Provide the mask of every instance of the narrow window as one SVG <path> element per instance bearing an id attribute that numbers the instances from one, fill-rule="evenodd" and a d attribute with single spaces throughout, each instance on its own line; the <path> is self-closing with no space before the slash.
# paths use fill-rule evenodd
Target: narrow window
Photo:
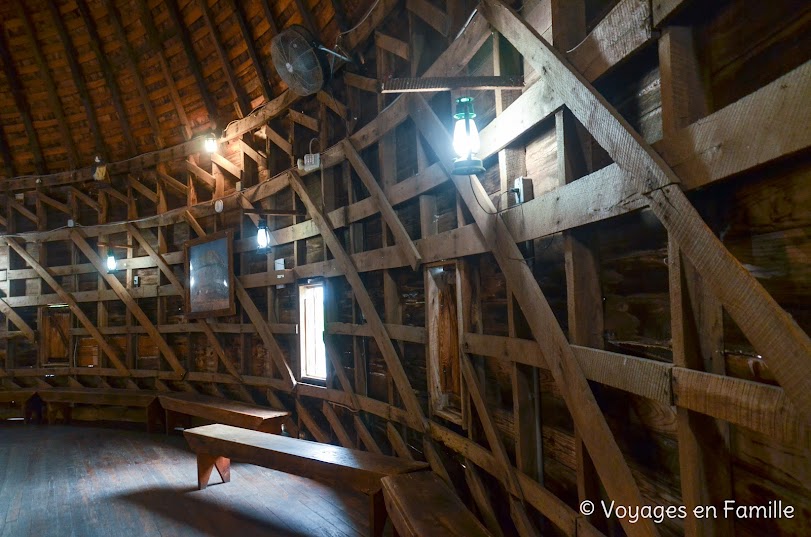
<path id="1" fill-rule="evenodd" d="M 322 283 L 299 285 L 300 340 L 301 362 L 301 377 L 322 380 L 326 380 L 326 360 L 324 340 L 324 288 Z"/>

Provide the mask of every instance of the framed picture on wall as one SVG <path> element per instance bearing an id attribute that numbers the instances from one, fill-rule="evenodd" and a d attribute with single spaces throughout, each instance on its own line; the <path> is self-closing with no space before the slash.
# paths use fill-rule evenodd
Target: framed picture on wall
<path id="1" fill-rule="evenodd" d="M 184 246 L 186 272 L 185 309 L 187 318 L 194 318 L 235 315 L 235 298 L 233 282 L 233 234 L 229 231 L 210 235 L 202 238 L 186 242 Z"/>

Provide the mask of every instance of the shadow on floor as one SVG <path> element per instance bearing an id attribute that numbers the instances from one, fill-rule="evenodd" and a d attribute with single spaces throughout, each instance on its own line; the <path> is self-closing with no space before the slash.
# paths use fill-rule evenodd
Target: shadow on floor
<path id="1" fill-rule="evenodd" d="M 290 521 L 285 521 L 267 511 L 267 516 L 236 510 L 231 505 L 227 508 L 210 497 L 206 497 L 205 492 L 186 488 L 156 487 L 111 497 L 110 500 L 128 502 L 148 511 L 157 516 L 154 522 L 162 534 L 171 534 L 161 527 L 160 518 L 169 519 L 186 528 L 189 533 L 197 532 L 201 535 L 216 537 L 251 537 L 255 536 L 306 537 L 313 535 L 310 530 L 303 528 L 289 528 Z"/>

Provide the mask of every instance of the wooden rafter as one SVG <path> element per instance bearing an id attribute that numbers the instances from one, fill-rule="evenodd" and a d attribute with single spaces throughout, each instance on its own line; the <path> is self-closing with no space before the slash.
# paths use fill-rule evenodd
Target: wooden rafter
<path id="1" fill-rule="evenodd" d="M 72 230 L 70 234 L 71 239 L 87 258 L 110 287 L 150 336 L 177 376 L 181 377 L 187 373 L 178 360 L 174 352 L 152 322 L 139 306 L 130 293 L 113 274 L 108 273 L 105 265 L 101 258 L 85 239 L 78 230 Z"/>
<path id="2" fill-rule="evenodd" d="M 109 155 L 101 133 L 95 108 L 89 94 L 78 60 L 78 55 L 70 38 L 67 28 L 60 12 L 54 1 L 46 2 L 59 37 L 64 55 L 67 61 L 73 82 L 79 95 L 81 102 L 87 116 L 88 123 L 94 142 L 96 154 L 109 161 Z"/>
<path id="3" fill-rule="evenodd" d="M 5 169 L 6 175 L 8 178 L 16 176 L 16 171 L 5 131 L 1 126 L 0 128 L 0 158 L 2 158 Z"/>
<path id="4" fill-rule="evenodd" d="M 271 101 L 273 97 L 273 91 L 270 82 L 271 80 L 261 59 L 257 50 L 250 25 L 241 6 L 242 2 L 239 1 L 229 0 L 231 6 L 237 19 L 240 30 L 250 58 L 267 101 Z"/>
<path id="5" fill-rule="evenodd" d="M 511 287 L 542 353 L 546 360 L 571 414 L 596 465 L 604 486 L 611 498 L 628 505 L 642 505 L 642 497 L 629 468 L 578 364 L 572 350 L 545 297 L 512 236 L 479 181 L 474 177 L 452 176 L 456 187 Z M 420 94 L 410 94 L 408 102 L 412 118 L 449 173 L 454 159 L 451 139 L 442 123 Z M 632 524 L 625 519 L 622 526 L 629 535 L 659 535 L 651 520 Z"/>
<path id="6" fill-rule="evenodd" d="M 334 17 L 340 31 L 343 32 L 347 31 L 350 28 L 343 5 L 341 0 L 330 0 L 333 9 Z"/>
<path id="7" fill-rule="evenodd" d="M 36 37 L 35 30 L 29 15 L 26 11 L 22 0 L 14 0 L 17 13 L 23 24 L 23 28 L 32 51 L 47 93 L 49 106 L 58 124 L 61 136 L 69 157 L 69 167 L 76 167 L 79 163 L 79 156 L 65 116 L 63 108 L 58 96 L 57 89 L 48 66 Z"/>
<path id="8" fill-rule="evenodd" d="M 76 5 L 83 22 L 89 38 L 89 44 L 98 62 L 105 80 L 106 85 L 111 97 L 113 106 L 118 117 L 124 139 L 131 155 L 138 154 L 138 149 L 132 131 L 126 109 L 123 102 L 123 98 L 114 73 L 107 56 L 101 46 L 102 41 L 97 29 L 96 24 L 86 0 L 77 0 Z"/>
<path id="9" fill-rule="evenodd" d="M 117 39 L 124 49 L 124 55 L 127 67 L 131 73 L 141 100 L 141 104 L 143 108 L 152 129 L 155 142 L 157 147 L 160 148 L 165 146 L 160 133 L 160 125 L 143 78 L 139 69 L 136 54 L 128 38 L 122 22 L 121 15 L 115 4 L 112 0 L 103 0 L 104 5 L 109 15 Z"/>
<path id="10" fill-rule="evenodd" d="M 374 339 L 380 349 L 395 384 L 416 427 L 421 431 L 425 430 L 427 421 L 408 379 L 393 344 L 357 271 L 352 260 L 346 252 L 326 216 L 314 203 L 307 192 L 297 172 L 290 170 L 288 174 L 290 185 L 305 205 L 309 214 L 321 231 L 325 242 L 341 268 L 355 295 L 357 301 L 372 331 Z"/>
<path id="11" fill-rule="evenodd" d="M 195 53 L 193 44 L 188 27 L 184 24 L 183 17 L 178 4 L 177 0 L 167 0 L 164 4 L 166 7 L 171 22 L 179 36 L 181 43 L 189 68 L 192 73 L 202 100 L 211 121 L 216 124 L 218 121 L 218 109 L 211 93 L 208 89 L 206 85 L 200 62 L 197 58 Z"/>
<path id="12" fill-rule="evenodd" d="M 273 37 L 279 33 L 279 28 L 274 15 L 271 8 L 270 4 L 270 0 L 261 0 L 262 7 L 264 16 L 270 28 Z"/>
<path id="13" fill-rule="evenodd" d="M 16 311 L 8 305 L 6 301 L 0 298 L 0 312 L 8 318 L 23 334 L 29 341 L 34 342 L 36 341 L 36 336 L 34 331 Z"/>
<path id="14" fill-rule="evenodd" d="M 309 30 L 316 39 L 319 39 L 319 30 L 311 11 L 307 6 L 304 0 L 294 0 L 297 10 L 302 18 L 303 26 Z"/>
<path id="15" fill-rule="evenodd" d="M 743 266 L 734 258 L 706 225 L 679 187 L 679 179 L 670 167 L 593 87 L 586 79 L 572 68 L 559 52 L 552 48 L 512 10 L 497 0 L 484 0 L 483 11 L 488 19 L 524 56 L 536 70 L 545 70 L 550 90 L 560 94 L 571 111 L 627 175 L 633 187 L 649 201 L 651 209 L 680 246 L 691 262 L 708 281 L 729 313 L 755 348 L 766 360 L 779 382 L 802 415 L 811 422 L 811 377 L 802 373 L 811 351 L 811 339 Z M 753 317 L 750 311 L 759 311 L 759 315 Z"/>
<path id="16" fill-rule="evenodd" d="M 22 120 L 33 156 L 34 166 L 37 173 L 42 174 L 46 172 L 45 162 L 39 140 L 35 131 L 29 106 L 25 99 L 25 90 L 22 85 L 18 76 L 9 47 L 6 28 L 3 25 L 0 29 L 0 62 L 2 62 L 4 71 L 18 112 Z"/>
<path id="17" fill-rule="evenodd" d="M 240 116 L 241 117 L 250 112 L 250 103 L 244 89 L 240 86 L 232 65 L 224 48 L 212 13 L 207 0 L 198 0 L 197 2 L 201 9 L 203 18 L 217 54 L 227 82 L 229 86 Z"/>
<path id="18" fill-rule="evenodd" d="M 382 216 L 394 235 L 398 245 L 408 259 L 413 270 L 417 270 L 421 262 L 421 255 L 415 246 L 403 224 L 397 215 L 379 184 L 349 140 L 344 140 L 344 147 L 345 155 L 374 200 Z"/>
<path id="19" fill-rule="evenodd" d="M 45 282 L 49 286 L 56 292 L 60 299 L 67 304 L 80 323 L 84 327 L 97 343 L 102 352 L 106 354 L 116 369 L 128 375 L 130 373 L 119 356 L 119 352 L 109 344 L 96 326 L 84 313 L 77 303 L 72 294 L 66 291 L 57 281 L 50 271 L 39 263 L 27 252 L 23 246 L 13 239 L 6 239 L 5 242 L 21 256 L 29 266 L 33 268 Z"/>
<path id="20" fill-rule="evenodd" d="M 161 68 L 162 74 L 180 123 L 184 131 L 186 139 L 190 139 L 192 134 L 191 127 L 170 68 L 168 63 L 158 31 L 154 24 L 153 17 L 146 0 L 136 0 L 140 16 L 139 19 L 145 30 L 149 46 L 156 55 Z"/>

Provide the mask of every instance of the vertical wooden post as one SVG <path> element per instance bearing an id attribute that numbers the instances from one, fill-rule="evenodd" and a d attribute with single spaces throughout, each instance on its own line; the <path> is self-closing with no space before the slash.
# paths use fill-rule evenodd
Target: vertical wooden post
<path id="1" fill-rule="evenodd" d="M 677 408 L 677 431 L 682 493 L 682 500 L 688 511 L 685 527 L 685 536 L 716 536 L 733 534 L 733 522 L 723 517 L 709 517 L 697 519 L 690 514 L 696 505 L 721 505 L 725 499 L 732 498 L 731 467 L 729 456 L 729 424 L 682 408 Z M 668 262 L 670 283 L 671 323 L 674 366 L 725 374 L 722 308 L 699 273 L 683 255 L 676 241 L 669 237 L 668 250 Z M 707 114 L 707 106 L 700 65 L 692 43 L 692 36 L 689 27 L 665 27 L 659 43 L 659 53 L 661 80 L 663 134 L 665 138 Z"/>

